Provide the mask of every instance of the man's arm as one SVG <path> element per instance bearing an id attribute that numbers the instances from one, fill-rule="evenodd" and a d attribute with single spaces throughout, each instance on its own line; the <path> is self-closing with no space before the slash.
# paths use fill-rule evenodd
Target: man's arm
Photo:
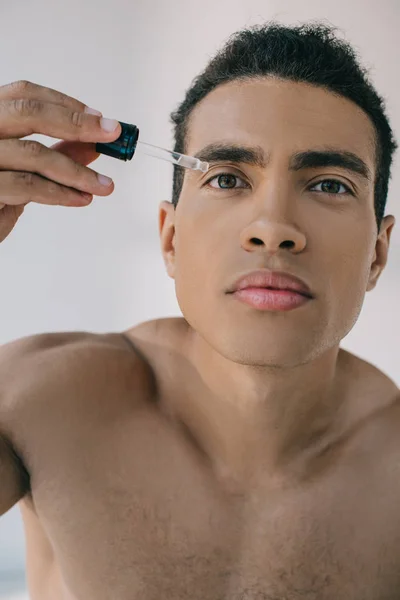
<path id="1" fill-rule="evenodd" d="M 25 435 L 21 432 L 29 430 L 32 412 L 41 407 L 41 401 L 46 399 L 46 387 L 42 381 L 48 379 L 50 388 L 52 383 L 51 368 L 53 360 L 50 354 L 49 360 L 43 360 L 43 356 L 51 352 L 82 338 L 82 334 L 70 333 L 53 334 L 36 335 L 13 341 L 0 347 L 0 516 L 9 510 L 30 491 L 30 477 L 17 445 Z"/>
<path id="2" fill-rule="evenodd" d="M 41 415 L 56 414 L 61 427 L 63 410 L 69 415 L 85 402 L 89 410 L 98 411 L 97 395 L 92 393 L 99 385 L 99 376 L 104 378 L 107 369 L 121 369 L 121 373 L 136 373 L 134 356 L 122 338 L 117 334 L 97 334 L 85 332 L 62 332 L 36 335 L 14 341 L 0 347 L 0 516 L 31 491 L 29 469 L 35 450 L 34 438 L 42 439 Z"/>
<path id="3" fill-rule="evenodd" d="M 11 442 L 0 433 L 0 517 L 11 508 L 25 495 L 29 488 L 29 477 L 19 457 L 13 448 Z"/>
<path id="4" fill-rule="evenodd" d="M 17 449 L 14 441 L 16 424 L 20 422 L 21 416 L 21 403 L 19 388 L 26 386 L 21 383 L 31 384 L 30 369 L 30 356 L 35 354 L 46 345 L 46 335 L 30 337 L 11 342 L 0 347 L 0 516 L 10 509 L 30 491 L 30 478 L 20 454 Z"/>

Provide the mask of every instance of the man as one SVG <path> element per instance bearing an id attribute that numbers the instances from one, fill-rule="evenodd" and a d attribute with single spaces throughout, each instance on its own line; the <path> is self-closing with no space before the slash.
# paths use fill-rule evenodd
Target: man
<path id="1" fill-rule="evenodd" d="M 37 336 L 8 344 L 1 349 L 0 396 L 0 513 L 20 502 L 26 532 L 28 578 L 32 600 L 151 600 L 156 599 L 267 600 L 395 600 L 400 598 L 400 391 L 396 384 L 374 366 L 340 348 L 340 342 L 358 319 L 366 291 L 373 290 L 386 264 L 394 217 L 384 214 L 392 156 L 396 147 L 381 101 L 349 47 L 320 24 L 286 27 L 274 23 L 237 33 L 197 79 L 174 115 L 176 150 L 210 161 L 209 173 L 175 171 L 173 202 L 161 202 L 159 217 L 161 248 L 169 276 L 174 280 L 183 318 L 148 321 L 122 334 L 63 333 Z M 93 143 L 117 139 L 120 130 L 76 100 L 40 86 L 22 82 L 0 89 L 2 239 L 9 233 L 27 201 L 78 206 L 89 204 L 93 194 L 108 195 L 114 189 L 85 166 L 97 158 Z M 66 140 L 51 149 L 18 139 L 34 131 Z"/>

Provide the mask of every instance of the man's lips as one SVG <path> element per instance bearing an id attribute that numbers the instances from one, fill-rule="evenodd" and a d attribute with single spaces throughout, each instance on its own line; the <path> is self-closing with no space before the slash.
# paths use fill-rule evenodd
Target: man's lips
<path id="1" fill-rule="evenodd" d="M 249 288 L 261 288 L 273 290 L 287 290 L 298 293 L 306 297 L 310 298 L 314 297 L 308 285 L 301 279 L 289 273 L 280 271 L 273 271 L 265 269 L 261 269 L 255 271 L 249 272 L 237 279 L 228 291 L 228 293 L 232 293 Z"/>

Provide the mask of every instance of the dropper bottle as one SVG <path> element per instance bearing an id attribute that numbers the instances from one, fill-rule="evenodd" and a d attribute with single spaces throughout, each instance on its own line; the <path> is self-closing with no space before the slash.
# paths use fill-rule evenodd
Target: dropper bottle
<path id="1" fill-rule="evenodd" d="M 118 139 L 110 143 L 100 143 L 96 144 L 96 151 L 103 154 L 125 161 L 132 159 L 138 143 L 143 150 L 143 152 L 149 155 L 192 170 L 199 170 L 204 173 L 208 171 L 209 167 L 209 163 L 200 160 L 196 158 L 168 150 L 149 144 L 139 141 L 139 130 L 136 125 L 120 122 L 122 130 L 121 134 Z"/>

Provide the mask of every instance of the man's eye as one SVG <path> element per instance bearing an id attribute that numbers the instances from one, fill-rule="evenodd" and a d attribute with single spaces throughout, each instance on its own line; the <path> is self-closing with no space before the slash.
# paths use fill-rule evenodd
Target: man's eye
<path id="1" fill-rule="evenodd" d="M 331 179 L 325 179 L 313 184 L 310 189 L 314 188 L 319 185 L 323 185 L 326 189 L 317 190 L 317 192 L 326 193 L 332 195 L 344 195 L 349 193 L 354 195 L 350 188 L 339 180 Z M 336 190 L 341 186 L 345 189 L 345 193 L 337 193 Z M 327 187 L 326 184 L 330 184 Z"/>
<path id="2" fill-rule="evenodd" d="M 206 181 L 204 185 L 207 185 L 213 189 L 218 189 L 222 190 L 224 189 L 229 190 L 236 189 L 244 187 L 248 187 L 244 180 L 237 176 L 231 173 L 220 173 L 222 174 L 215 175 L 211 178 Z M 237 187 L 235 184 L 238 180 L 243 182 L 246 185 Z M 217 180 L 217 186 L 211 185 L 211 181 Z"/>

